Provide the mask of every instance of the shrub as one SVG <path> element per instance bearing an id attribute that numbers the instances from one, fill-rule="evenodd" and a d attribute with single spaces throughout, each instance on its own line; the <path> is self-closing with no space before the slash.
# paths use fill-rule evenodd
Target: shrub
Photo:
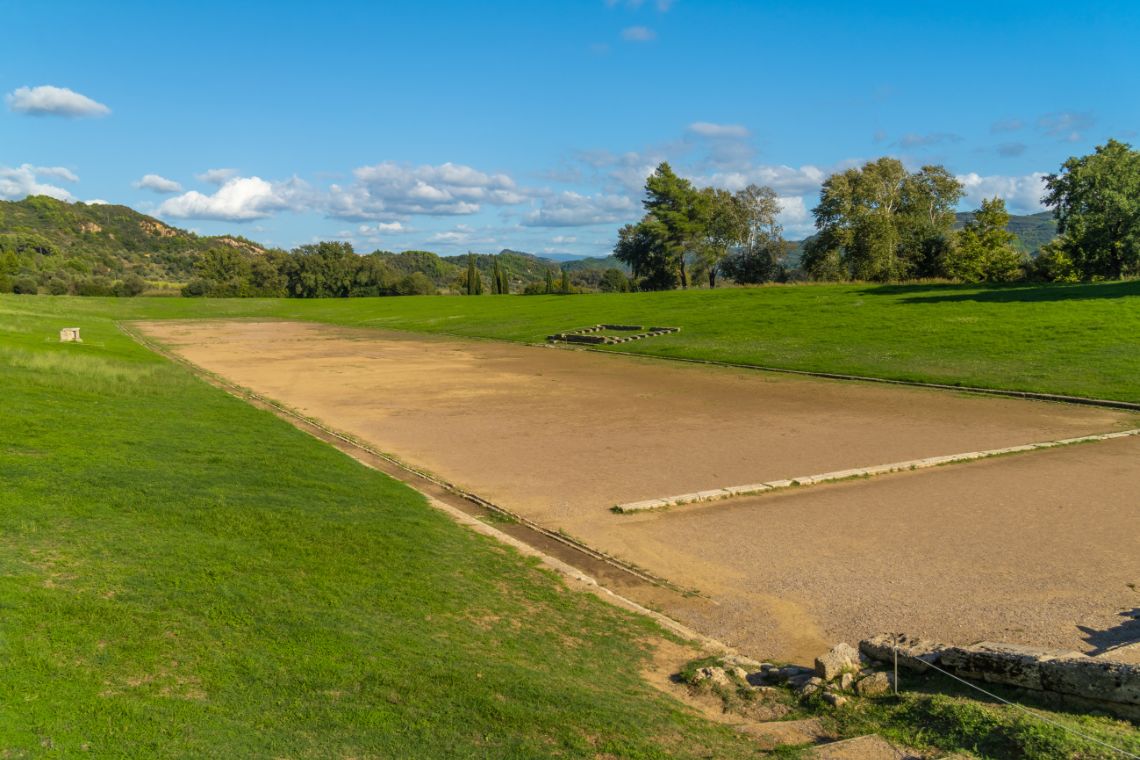
<path id="1" fill-rule="evenodd" d="M 400 280 L 396 286 L 396 291 L 397 295 L 434 295 L 437 291 L 435 286 L 431 279 L 425 274 L 421 272 L 415 272 Z"/>
<path id="2" fill-rule="evenodd" d="M 206 296 L 209 290 L 209 283 L 201 278 L 197 278 L 192 280 L 180 290 L 183 297 L 202 297 Z"/>
<path id="3" fill-rule="evenodd" d="M 113 290 L 114 295 L 122 297 L 132 297 L 137 296 L 144 292 L 146 288 L 146 283 L 141 277 L 136 274 L 131 274 L 122 280 L 114 283 Z"/>
<path id="4" fill-rule="evenodd" d="M 15 279 L 12 285 L 12 292 L 18 294 L 27 294 L 34 295 L 38 293 L 38 285 L 35 279 L 29 276 L 22 276 Z"/>
<path id="5" fill-rule="evenodd" d="M 47 289 L 49 294 L 58 296 L 68 294 L 70 291 L 70 283 L 64 279 L 59 277 L 53 277 L 48 281 Z"/>
<path id="6" fill-rule="evenodd" d="M 96 276 L 94 277 L 84 278 L 76 281 L 75 286 L 75 291 L 77 295 L 84 296 L 108 296 L 113 295 L 113 284 L 105 277 Z"/>

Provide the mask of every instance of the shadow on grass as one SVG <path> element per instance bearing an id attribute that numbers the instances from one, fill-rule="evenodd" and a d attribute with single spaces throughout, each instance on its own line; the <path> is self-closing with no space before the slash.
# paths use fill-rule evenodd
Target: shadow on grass
<path id="1" fill-rule="evenodd" d="M 968 301 L 998 303 L 1027 302 L 1047 302 L 1110 299 L 1132 297 L 1140 297 L 1140 279 L 1099 283 L 1064 285 L 1060 284 L 1014 285 L 930 285 L 926 284 L 877 286 L 860 291 L 860 295 L 903 296 L 902 303 L 939 303 Z"/>

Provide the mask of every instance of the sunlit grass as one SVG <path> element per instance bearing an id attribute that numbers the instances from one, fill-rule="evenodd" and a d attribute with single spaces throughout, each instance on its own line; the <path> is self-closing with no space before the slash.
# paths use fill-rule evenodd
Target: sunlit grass
<path id="1" fill-rule="evenodd" d="M 647 685 L 639 675 L 655 625 L 577 592 L 510 550 L 460 527 L 428 506 L 420 495 L 147 352 L 118 331 L 110 317 L 112 302 L 81 314 L 86 301 L 43 299 L 4 301 L 0 346 L 0 756 L 203 757 L 596 757 L 751 756 L 749 741 L 724 728 L 705 723 Z M 60 321 L 84 327 L 84 344 L 58 344 Z"/>

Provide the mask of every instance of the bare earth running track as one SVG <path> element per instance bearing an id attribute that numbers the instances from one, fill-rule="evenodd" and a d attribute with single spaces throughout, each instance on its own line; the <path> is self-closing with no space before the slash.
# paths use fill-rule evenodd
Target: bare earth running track
<path id="1" fill-rule="evenodd" d="M 375 445 L 526 516 L 711 596 L 720 603 L 663 610 L 704 632 L 759 655 L 803 660 L 833 641 L 893 629 L 963 642 L 983 638 L 1071 648 L 1100 646 L 1122 622 L 1119 614 L 1140 604 L 1140 542 L 1139 437 L 931 470 L 633 516 L 608 513 L 614 503 L 854 467 L 1136 428 L 1137 416 L 1123 411 L 816 379 L 521 346 L 290 322 L 200 321 L 140 323 L 140 329 L 193 363 Z"/>

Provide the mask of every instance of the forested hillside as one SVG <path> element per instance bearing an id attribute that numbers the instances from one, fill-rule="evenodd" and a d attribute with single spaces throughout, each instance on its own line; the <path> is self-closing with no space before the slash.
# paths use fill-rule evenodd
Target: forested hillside
<path id="1" fill-rule="evenodd" d="M 32 196 L 20 201 L 0 203 L 0 253 L 4 258 L 4 267 L 10 275 L 26 270 L 114 277 L 136 274 L 150 280 L 189 280 L 196 257 L 210 248 L 225 246 L 255 254 L 265 252 L 262 247 L 239 236 L 202 237 L 170 225 L 125 206 L 104 204 L 69 203 L 45 196 Z"/>
<path id="2" fill-rule="evenodd" d="M 168 284 L 172 290 L 194 282 L 195 294 L 211 294 L 211 284 L 227 283 L 216 295 L 285 295 L 289 254 L 266 247 L 238 235 L 200 236 L 121 205 L 72 203 L 45 196 L 31 196 L 20 201 L 0 202 L 0 292 L 100 295 L 133 295 Z M 467 279 L 468 255 L 442 257 L 430 251 L 376 252 L 361 258 L 350 291 L 378 295 L 393 293 L 430 293 L 462 290 Z M 542 288 L 548 272 L 557 279 L 562 268 L 573 270 L 573 284 L 579 289 L 599 289 L 606 269 L 626 270 L 612 258 L 562 264 L 527 253 L 506 249 L 497 254 L 474 254 L 475 267 L 484 277 L 492 277 L 496 264 L 517 293 L 531 286 Z"/>

